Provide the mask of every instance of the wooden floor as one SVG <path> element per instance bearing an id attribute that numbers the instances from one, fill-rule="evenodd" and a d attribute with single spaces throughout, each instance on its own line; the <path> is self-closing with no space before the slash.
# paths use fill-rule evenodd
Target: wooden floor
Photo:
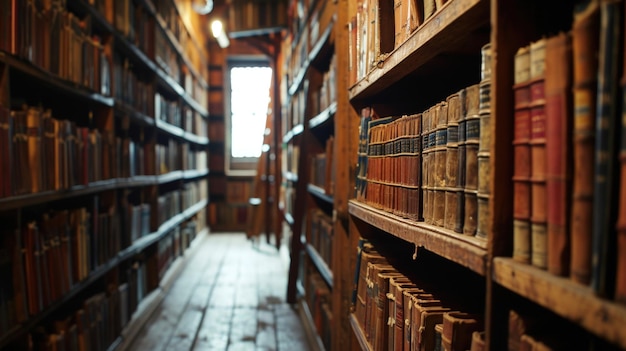
<path id="1" fill-rule="evenodd" d="M 307 335 L 296 309 L 285 302 L 288 266 L 286 253 L 261 240 L 249 241 L 244 234 L 212 233 L 203 238 L 188 261 L 162 302 L 128 348 L 128 350 L 202 350 L 219 351 L 254 350 L 258 351 L 283 350 L 312 350 L 307 343 Z"/>

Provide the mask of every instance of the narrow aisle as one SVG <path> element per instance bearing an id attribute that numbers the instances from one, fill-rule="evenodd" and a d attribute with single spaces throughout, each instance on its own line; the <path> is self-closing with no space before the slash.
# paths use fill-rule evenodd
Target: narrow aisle
<path id="1" fill-rule="evenodd" d="M 213 233 L 203 240 L 161 304 L 150 318 L 128 350 L 207 350 L 214 351 L 257 350 L 270 351 L 293 350 L 310 351 L 303 327 L 296 311 L 285 300 L 287 277 L 287 263 L 282 255 L 272 245 L 248 241 L 243 233 Z"/>

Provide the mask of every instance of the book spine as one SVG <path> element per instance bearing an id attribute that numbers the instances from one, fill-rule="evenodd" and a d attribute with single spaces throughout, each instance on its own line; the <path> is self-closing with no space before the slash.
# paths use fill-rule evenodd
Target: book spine
<path id="1" fill-rule="evenodd" d="M 572 113 L 571 108 L 571 33 L 563 33 L 546 40 L 545 86 L 546 102 L 545 108 L 546 120 L 546 155 L 547 235 L 548 239 L 547 256 L 547 268 L 550 273 L 561 276 L 569 276 L 569 219 L 572 163 L 571 140 Z"/>
<path id="2" fill-rule="evenodd" d="M 597 2 L 593 1 L 582 12 L 575 14 L 573 26 L 573 104 L 574 108 L 573 139 L 573 156 L 574 168 L 572 208 L 571 213 L 571 258 L 570 273 L 573 280 L 582 284 L 589 284 L 591 276 L 591 239 L 593 204 L 593 170 L 594 159 L 597 70 L 598 64 L 597 59 L 599 31 L 599 11 Z"/>
<path id="3" fill-rule="evenodd" d="M 448 114 L 446 154 L 445 179 L 446 187 L 445 195 L 444 226 L 447 229 L 453 230 L 456 224 L 457 204 L 456 204 L 458 188 L 457 187 L 458 180 L 459 132 L 460 104 L 459 92 L 451 95 L 447 98 Z"/>
<path id="4" fill-rule="evenodd" d="M 626 304 L 626 55 L 623 55 L 622 61 L 621 100 L 622 107 L 621 114 L 621 135 L 619 155 L 619 187 L 619 194 L 616 233 L 617 252 L 615 294 L 615 300 L 622 304 Z M 626 35 L 624 35 L 622 45 L 626 48 Z M 624 6 L 624 11 L 623 15 L 626 19 L 626 6 Z"/>
<path id="5" fill-rule="evenodd" d="M 530 107 L 531 129 L 529 144 L 531 152 L 531 242 L 531 263 L 535 266 L 546 269 L 547 238 L 546 233 L 546 189 L 545 170 L 546 166 L 545 143 L 545 39 L 541 39 L 530 44 L 530 58 L 531 62 L 530 71 L 531 80 L 530 87 Z"/>
<path id="6" fill-rule="evenodd" d="M 614 225 L 616 218 L 616 202 L 615 189 L 617 144 L 616 137 L 618 117 L 617 90 L 620 73 L 620 65 L 622 25 L 622 3 L 614 0 L 606 0 L 601 2 L 600 18 L 600 49 L 599 53 L 595 151 L 593 216 L 592 239 L 592 266 L 591 285 L 596 294 L 603 297 L 612 297 L 614 290 L 614 279 L 616 254 Z"/>
<path id="7" fill-rule="evenodd" d="M 476 236 L 483 239 L 487 239 L 489 230 L 489 203 L 490 191 L 489 187 L 490 173 L 490 160 L 491 126 L 490 96 L 491 84 L 491 44 L 489 43 L 482 47 L 481 54 L 482 59 L 481 70 L 481 81 L 479 84 L 479 105 L 480 127 L 480 136 L 477 160 L 478 164 L 477 213 L 477 223 Z"/>
<path id="8" fill-rule="evenodd" d="M 462 312 L 448 312 L 443 315 L 442 343 L 446 351 L 467 350 L 471 347 L 472 333 L 481 329 L 481 324 L 477 318 L 470 314 Z"/>
<path id="9" fill-rule="evenodd" d="M 464 199 L 464 191 L 466 179 L 466 119 L 467 103 L 466 101 L 467 89 L 462 89 L 459 93 L 459 112 L 458 135 L 458 165 L 457 167 L 458 171 L 456 187 L 456 213 L 455 215 L 456 221 L 454 225 L 454 231 L 461 234 L 463 231 L 465 212 Z"/>
<path id="10" fill-rule="evenodd" d="M 423 204 L 423 216 L 426 223 L 432 223 L 432 199 L 430 189 L 431 175 L 430 158 L 431 154 L 430 141 L 429 142 L 431 131 L 430 125 L 431 121 L 431 111 L 430 109 L 423 112 L 422 117 L 422 176 L 423 174 L 422 182 Z"/>
<path id="11" fill-rule="evenodd" d="M 447 134 L 448 112 L 448 106 L 446 101 L 437 104 L 436 109 L 436 126 L 435 137 L 434 160 L 434 172 L 433 225 L 444 227 L 445 213 L 446 177 L 447 151 Z"/>
<path id="12" fill-rule="evenodd" d="M 530 131 L 530 91 L 528 82 L 530 75 L 530 63 L 529 46 L 519 48 L 515 56 L 515 85 L 513 86 L 514 94 L 514 131 L 513 148 L 514 152 L 513 187 L 513 258 L 519 262 L 530 263 L 530 194 L 530 149 L 529 145 Z"/>
<path id="13" fill-rule="evenodd" d="M 466 123 L 465 130 L 466 134 L 465 143 L 465 173 L 464 202 L 464 213 L 463 234 L 472 236 L 476 234 L 478 214 L 478 201 L 477 197 L 478 181 L 478 152 L 480 137 L 479 95 L 479 85 L 475 84 L 466 89 Z"/>

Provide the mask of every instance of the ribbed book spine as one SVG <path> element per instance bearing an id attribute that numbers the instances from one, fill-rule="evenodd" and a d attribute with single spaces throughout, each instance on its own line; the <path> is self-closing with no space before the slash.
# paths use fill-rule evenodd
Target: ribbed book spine
<path id="1" fill-rule="evenodd" d="M 466 89 L 466 116 L 465 163 L 466 171 L 465 169 L 464 206 L 464 216 L 463 233 L 466 235 L 475 235 L 477 227 L 477 214 L 478 164 L 478 151 L 480 139 L 479 93 L 479 85 L 475 84 Z"/>
<path id="2" fill-rule="evenodd" d="M 547 226 L 548 247 L 547 254 L 547 267 L 549 272 L 556 275 L 565 276 L 569 275 L 569 228 L 571 193 L 571 171 L 572 167 L 571 134 L 572 121 L 571 100 L 572 54 L 570 33 L 563 33 L 548 39 L 546 43 L 545 84 L 546 103 L 545 107 L 546 119 L 546 160 Z"/>
<path id="3" fill-rule="evenodd" d="M 491 44 L 486 44 L 481 51 L 482 60 L 481 69 L 481 81 L 479 85 L 479 99 L 480 133 L 480 137 L 478 153 L 478 187 L 477 191 L 478 209 L 477 213 L 478 217 L 477 224 L 476 236 L 484 239 L 488 239 L 489 221 L 490 174 L 490 160 L 491 126 L 490 92 L 491 82 Z"/>

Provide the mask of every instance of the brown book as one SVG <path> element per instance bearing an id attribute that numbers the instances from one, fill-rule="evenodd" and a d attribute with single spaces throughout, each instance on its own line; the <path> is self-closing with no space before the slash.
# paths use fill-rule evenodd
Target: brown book
<path id="1" fill-rule="evenodd" d="M 404 318 L 404 327 L 403 334 L 404 338 L 403 347 L 404 350 L 411 350 L 413 327 L 413 319 L 412 315 L 413 307 L 414 306 L 413 302 L 415 298 L 419 299 L 420 301 L 427 300 L 433 300 L 435 299 L 433 295 L 424 291 L 424 290 L 418 287 L 419 288 L 404 289 L 403 294 Z"/>
<path id="2" fill-rule="evenodd" d="M 448 118 L 447 129 L 446 157 L 445 178 L 446 187 L 444 217 L 444 228 L 453 230 L 456 224 L 457 207 L 458 177 L 459 129 L 459 121 L 461 117 L 461 109 L 460 94 L 456 93 L 451 95 L 446 99 L 447 103 Z"/>
<path id="3" fill-rule="evenodd" d="M 570 273 L 573 280 L 582 284 L 589 284 L 591 275 L 591 242 L 594 172 L 595 121 L 598 61 L 597 54 L 599 48 L 599 7 L 597 1 L 591 1 L 586 8 L 579 12 L 575 13 L 572 31 L 573 66 L 573 109 L 574 113 L 573 134 L 573 157 L 574 169 L 571 217 L 571 258 Z"/>
<path id="4" fill-rule="evenodd" d="M 466 88 L 465 133 L 466 133 L 465 142 L 465 176 L 464 199 L 464 211 L 463 234 L 468 235 L 475 235 L 477 227 L 477 200 L 478 178 L 478 151 L 480 139 L 479 92 L 479 83 Z"/>
<path id="5" fill-rule="evenodd" d="M 531 152 L 531 255 L 531 262 L 534 266 L 545 269 L 546 265 L 547 240 L 546 231 L 546 184 L 545 171 L 546 167 L 545 130 L 545 39 L 541 39 L 530 44 L 530 104 L 531 132 L 529 141 Z"/>
<path id="6" fill-rule="evenodd" d="M 28 144 L 28 156 L 27 161 L 30 174 L 30 193 L 36 193 L 43 190 L 43 184 L 42 174 L 43 176 L 42 159 L 43 119 L 43 115 L 40 109 L 34 107 L 30 107 L 27 109 L 26 120 L 26 129 Z"/>
<path id="7" fill-rule="evenodd" d="M 530 87 L 529 83 L 530 75 L 530 57 L 529 46 L 519 48 L 515 56 L 514 105 L 514 132 L 513 147 L 514 151 L 513 188 L 513 258 L 518 261 L 530 264 L 530 244 L 531 240 L 530 227 L 530 198 L 531 194 L 530 179 L 530 148 L 529 144 L 530 134 Z"/>
<path id="8" fill-rule="evenodd" d="M 464 199 L 464 194 L 466 178 L 466 112 L 467 108 L 466 103 L 466 97 L 467 93 L 465 88 L 459 91 L 459 110 L 458 137 L 458 165 L 457 170 L 458 170 L 456 187 L 457 191 L 457 196 L 455 201 L 457 206 L 455 217 L 456 218 L 456 222 L 454 226 L 454 231 L 458 233 L 463 233 L 464 211 L 465 206 Z"/>
<path id="9" fill-rule="evenodd" d="M 403 275 L 396 271 L 393 267 L 385 265 L 376 265 L 376 268 L 374 272 L 375 276 L 374 289 L 375 299 L 374 322 L 373 320 L 374 328 L 373 337 L 371 343 L 378 350 L 382 350 L 388 346 L 389 331 L 388 324 L 389 317 L 388 300 L 387 295 L 389 291 L 389 279 L 392 277 L 398 277 Z"/>
<path id="10" fill-rule="evenodd" d="M 509 310 L 508 327 L 508 343 L 507 341 L 509 351 L 521 351 L 521 339 L 522 335 L 526 334 L 532 325 L 528 319 L 523 316 L 518 312 L 514 310 Z"/>
<path id="11" fill-rule="evenodd" d="M 619 155 L 619 177 L 617 180 L 619 187 L 617 221 L 616 230 L 617 228 L 617 247 L 616 278 L 615 287 L 615 300 L 626 305 L 626 119 L 622 118 L 621 129 L 621 135 Z M 626 115 L 626 55 L 623 55 L 621 89 L 621 97 L 617 98 L 622 100 L 622 117 Z M 623 35 L 624 42 L 622 45 L 626 48 L 626 35 Z M 626 6 L 624 6 L 625 11 L 623 18 L 626 18 Z"/>
<path id="12" fill-rule="evenodd" d="M 415 300 L 414 313 L 415 316 L 419 316 L 413 324 L 413 327 L 417 327 L 417 338 L 413 342 L 417 342 L 415 350 L 421 351 L 434 350 L 436 340 L 435 331 L 435 325 L 443 323 L 444 314 L 450 311 L 450 308 L 441 305 L 439 301 L 431 303 L 420 303 Z"/>
<path id="13" fill-rule="evenodd" d="M 570 240 L 569 235 L 569 221 L 571 194 L 571 171 L 572 167 L 571 138 L 572 115 L 571 102 L 571 80 L 572 76 L 571 47 L 571 33 L 562 33 L 547 39 L 546 45 L 545 80 L 545 87 L 546 103 L 545 107 L 546 125 L 546 152 L 547 236 L 547 267 L 549 272 L 556 275 L 565 276 L 569 275 Z"/>
<path id="14" fill-rule="evenodd" d="M 432 135 L 434 142 L 434 136 L 433 131 L 431 128 L 431 122 L 433 114 L 432 109 L 429 108 L 422 113 L 422 184 L 423 206 L 423 214 L 424 222 L 428 223 L 432 223 L 433 214 L 432 191 L 431 185 L 432 181 L 432 166 L 431 168 L 432 161 L 433 149 L 431 146 L 430 139 Z"/>
<path id="15" fill-rule="evenodd" d="M 491 75 L 491 46 L 489 42 L 481 48 L 482 57 L 481 64 L 481 81 L 479 84 L 479 105 L 480 127 L 480 138 L 477 158 L 478 166 L 477 213 L 477 221 L 476 236 L 485 239 L 488 237 L 489 225 L 489 217 L 490 178 L 490 155 L 491 133 L 491 111 L 490 107 Z"/>
<path id="16" fill-rule="evenodd" d="M 482 330 L 483 328 L 482 323 L 478 317 L 472 314 L 461 312 L 446 312 L 443 317 L 442 343 L 446 351 L 463 351 L 468 350 L 471 346 L 473 332 Z"/>
<path id="17" fill-rule="evenodd" d="M 444 227 L 445 213 L 446 179 L 447 149 L 447 134 L 448 112 L 448 106 L 446 101 L 438 103 L 435 107 L 436 125 L 435 135 L 434 158 L 434 169 L 433 176 L 434 180 L 433 193 L 433 225 Z"/>
<path id="18" fill-rule="evenodd" d="M 8 197 L 12 195 L 12 163 L 11 159 L 12 155 L 12 148 L 13 144 L 12 140 L 13 134 L 13 119 L 10 115 L 10 111 L 0 104 L 0 164 L 5 171 L 0 176 L 0 197 Z"/>
<path id="19" fill-rule="evenodd" d="M 435 325 L 435 346 L 433 350 L 436 351 L 444 351 L 444 348 L 442 340 L 443 327 L 443 323 L 441 323 Z"/>

